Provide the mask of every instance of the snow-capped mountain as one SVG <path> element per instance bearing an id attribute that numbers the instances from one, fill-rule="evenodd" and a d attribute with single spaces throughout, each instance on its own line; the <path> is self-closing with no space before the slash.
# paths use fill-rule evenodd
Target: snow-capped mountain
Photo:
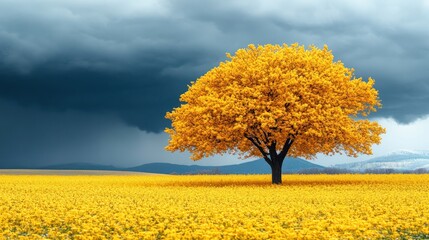
<path id="1" fill-rule="evenodd" d="M 402 150 L 393 152 L 384 156 L 374 158 L 366 161 L 349 163 L 345 164 L 338 164 L 333 167 L 340 168 L 358 171 L 363 171 L 367 169 L 383 169 L 406 170 L 414 170 L 424 168 L 429 170 L 429 151 L 419 151 Z"/>

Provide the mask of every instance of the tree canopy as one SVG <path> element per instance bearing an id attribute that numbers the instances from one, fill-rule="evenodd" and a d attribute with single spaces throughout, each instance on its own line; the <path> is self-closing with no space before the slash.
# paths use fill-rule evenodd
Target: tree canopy
<path id="1" fill-rule="evenodd" d="M 318 153 L 331 154 L 343 152 L 350 156 L 355 156 L 359 153 L 372 154 L 371 145 L 380 143 L 384 129 L 376 122 L 370 121 L 366 116 L 381 106 L 377 90 L 373 88 L 374 81 L 371 77 L 366 81 L 355 77 L 353 69 L 345 67 L 341 61 L 335 61 L 332 53 L 326 45 L 322 50 L 313 45 L 307 48 L 298 44 L 286 45 L 250 45 L 244 49 L 240 49 L 233 55 L 227 53 L 228 60 L 221 63 L 191 84 L 186 92 L 180 96 L 181 106 L 167 113 L 165 117 L 172 121 L 172 127 L 165 130 L 171 136 L 166 149 L 172 151 L 178 150 L 191 152 L 193 161 L 215 154 L 237 153 L 244 157 L 263 157 L 271 167 L 277 158 L 283 160 L 286 155 L 311 159 Z"/>

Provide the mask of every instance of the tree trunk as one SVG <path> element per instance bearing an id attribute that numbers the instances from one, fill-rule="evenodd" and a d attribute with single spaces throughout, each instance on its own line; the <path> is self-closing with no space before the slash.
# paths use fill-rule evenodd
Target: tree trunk
<path id="1" fill-rule="evenodd" d="M 258 139 L 258 137 L 245 133 L 244 135 L 248 140 L 252 142 L 255 147 L 260 151 L 265 160 L 270 166 L 272 170 L 272 184 L 282 184 L 282 164 L 291 146 L 294 141 L 295 135 L 288 134 L 290 137 L 286 139 L 286 140 L 282 147 L 279 153 L 277 147 L 277 141 L 269 141 L 269 135 L 262 131 L 266 139 L 262 140 L 265 144 L 266 149 L 261 145 L 261 140 Z M 266 142 L 270 142 L 269 144 Z"/>
<path id="2" fill-rule="evenodd" d="M 272 172 L 272 184 L 282 184 L 282 163 L 283 161 L 279 159 L 273 159 L 271 166 Z"/>

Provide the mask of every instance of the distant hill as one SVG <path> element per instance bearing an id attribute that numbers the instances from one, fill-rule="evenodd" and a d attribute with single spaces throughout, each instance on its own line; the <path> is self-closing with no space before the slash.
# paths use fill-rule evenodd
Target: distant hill
<path id="1" fill-rule="evenodd" d="M 220 166 L 183 165 L 167 163 L 150 163 L 128 168 L 120 168 L 109 165 L 105 165 L 81 162 L 64 164 L 52 165 L 36 168 L 36 169 L 59 170 L 102 170 L 125 171 L 171 174 L 218 174 L 268 174 L 272 172 L 269 166 L 263 159 L 253 161 L 248 161 L 240 164 Z M 283 173 L 295 173 L 310 169 L 324 169 L 324 167 L 312 163 L 306 160 L 295 158 L 286 158 L 283 164 Z"/>
<path id="2" fill-rule="evenodd" d="M 370 169 L 392 169 L 396 171 L 413 171 L 419 169 L 429 169 L 429 151 L 415 151 L 403 150 L 388 154 L 384 156 L 374 158 L 366 161 L 350 163 L 346 164 L 338 164 L 333 166 L 336 168 L 348 169 L 355 171 L 364 171 Z"/>
<path id="3" fill-rule="evenodd" d="M 123 170 L 123 168 L 119 168 L 109 165 L 96 164 L 83 162 L 78 162 L 74 163 L 60 164 L 54 165 L 50 165 L 42 167 L 37 168 L 37 169 L 56 170 L 102 170 L 119 171 Z"/>
<path id="4" fill-rule="evenodd" d="M 328 174 L 332 173 L 349 172 L 368 172 L 368 170 L 377 170 L 371 172 L 378 173 L 383 173 L 384 170 L 391 170 L 395 172 L 412 172 L 424 170 L 429 171 L 429 151 L 412 151 L 404 150 L 391 153 L 384 156 L 378 157 L 365 161 L 334 165 L 333 167 L 327 168 L 299 158 L 286 158 L 283 165 L 283 173 L 324 173 Z M 64 164 L 51 165 L 42 167 L 26 166 L 16 166 L 11 163 L 6 166 L 0 166 L 3 169 L 36 169 L 59 170 L 93 170 L 130 171 L 154 173 L 173 174 L 199 174 L 203 173 L 210 174 L 271 174 L 270 166 L 262 159 L 253 161 L 245 161 L 241 164 L 218 166 L 185 165 L 166 163 L 150 163 L 128 168 L 120 168 L 108 165 L 80 162 Z"/>
<path id="5" fill-rule="evenodd" d="M 141 165 L 136 167 L 129 168 L 125 169 L 131 171 L 150 172 L 154 173 L 177 174 L 185 174 L 208 173 L 231 174 L 264 174 L 271 173 L 271 170 L 269 166 L 262 158 L 258 160 L 252 161 L 234 165 L 216 166 L 183 165 L 166 163 L 150 163 Z M 297 158 L 286 158 L 283 164 L 283 173 L 296 173 L 308 169 L 323 169 L 324 167 L 312 163 L 306 160 L 301 159 Z"/>
<path id="6" fill-rule="evenodd" d="M 167 163 L 147 163 L 149 164 L 145 164 L 134 167 L 123 169 L 128 171 L 145 172 L 158 173 L 169 174 L 182 174 L 202 172 L 208 172 L 213 171 L 213 167 L 202 166 L 196 165 L 183 165 Z"/>

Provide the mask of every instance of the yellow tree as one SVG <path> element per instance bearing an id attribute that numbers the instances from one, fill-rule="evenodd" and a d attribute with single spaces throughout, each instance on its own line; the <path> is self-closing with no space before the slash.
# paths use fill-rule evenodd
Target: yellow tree
<path id="1" fill-rule="evenodd" d="M 165 117 L 172 121 L 172 127 L 165 130 L 170 136 L 169 145 L 165 148 L 170 151 L 188 151 L 192 153 L 191 159 L 196 160 L 216 154 L 231 153 L 240 155 L 245 158 L 250 157 L 263 157 L 272 169 L 272 184 L 282 184 L 282 164 L 286 156 L 312 158 L 318 153 L 330 155 L 343 152 L 348 155 L 356 157 L 358 153 L 372 154 L 371 144 L 379 144 L 381 140 L 380 135 L 385 131 L 378 123 L 367 120 L 368 114 L 381 106 L 377 91 L 373 88 L 374 80 L 370 78 L 366 81 L 355 77 L 352 69 L 345 67 L 341 61 L 335 61 L 332 53 L 326 45 L 323 49 L 312 46 L 306 48 L 297 44 L 287 45 L 249 45 L 247 49 L 240 49 L 233 55 L 227 53 L 228 60 L 215 67 L 190 85 L 187 91 L 179 97 L 182 105 L 167 113 Z"/>

